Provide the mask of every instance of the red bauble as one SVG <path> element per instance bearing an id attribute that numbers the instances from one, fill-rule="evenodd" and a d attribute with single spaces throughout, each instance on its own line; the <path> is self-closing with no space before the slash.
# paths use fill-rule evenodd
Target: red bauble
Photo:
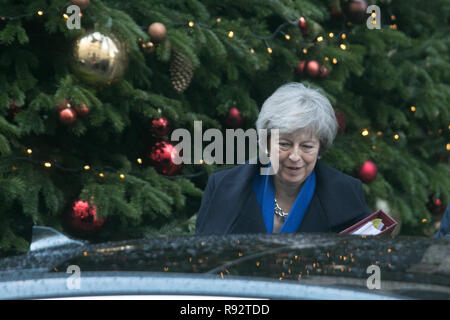
<path id="1" fill-rule="evenodd" d="M 79 200 L 74 202 L 70 212 L 67 218 L 70 226 L 74 231 L 81 232 L 90 233 L 98 231 L 103 225 L 105 221 L 104 217 L 99 218 L 97 215 L 97 207 L 85 201 Z"/>
<path id="2" fill-rule="evenodd" d="M 301 30 L 302 35 L 305 36 L 306 36 L 307 32 L 307 26 L 306 19 L 304 17 L 300 17 L 299 19 L 299 23 L 298 24 Z"/>
<path id="3" fill-rule="evenodd" d="M 358 23 L 362 23 L 367 19 L 368 15 L 366 12 L 368 5 L 366 1 L 364 0 L 352 0 L 345 4 L 345 10 L 348 17 L 352 22 Z"/>
<path id="4" fill-rule="evenodd" d="M 365 161 L 361 168 L 360 168 L 358 172 L 358 176 L 363 182 L 368 183 L 369 183 L 376 179 L 377 173 L 377 168 L 375 164 L 371 161 Z"/>
<path id="5" fill-rule="evenodd" d="M 323 79 L 328 77 L 329 75 L 329 70 L 324 66 L 320 66 L 319 73 L 319 77 Z"/>
<path id="6" fill-rule="evenodd" d="M 150 126 L 150 130 L 153 136 L 160 139 L 167 137 L 170 131 L 170 127 L 167 118 L 163 117 L 160 117 L 162 118 L 152 120 Z"/>
<path id="7" fill-rule="evenodd" d="M 306 62 L 306 61 L 303 60 L 299 62 L 296 68 L 296 70 L 299 75 L 303 75 L 304 70 Z"/>
<path id="8" fill-rule="evenodd" d="M 162 142 L 158 142 L 153 146 L 149 156 L 150 159 L 153 163 L 156 170 L 160 173 L 169 176 L 175 175 L 177 173 L 182 169 L 182 164 L 178 164 L 178 165 L 174 163 L 174 159 L 176 156 L 176 152 L 175 146 L 167 142 L 163 141 Z M 179 155 L 182 156 L 182 154 Z"/>
<path id="9" fill-rule="evenodd" d="M 77 115 L 84 117 L 88 115 L 90 111 L 88 107 L 84 103 L 80 105 L 77 105 L 75 108 L 75 112 L 76 110 Z"/>
<path id="10" fill-rule="evenodd" d="M 56 110 L 59 112 L 67 108 L 71 108 L 71 103 L 69 99 L 62 99 L 58 101 L 56 105 Z"/>
<path id="11" fill-rule="evenodd" d="M 226 127 L 234 129 L 239 128 L 243 125 L 244 119 L 240 112 L 236 107 L 231 107 L 233 108 L 230 108 L 226 117 L 225 121 Z"/>
<path id="12" fill-rule="evenodd" d="M 67 125 L 75 122 L 77 118 L 77 115 L 73 108 L 66 108 L 59 112 L 59 118 L 62 123 Z"/>
<path id="13" fill-rule="evenodd" d="M 71 0 L 72 4 L 77 5 L 81 9 L 85 9 L 89 6 L 90 2 L 90 0 Z"/>
<path id="14" fill-rule="evenodd" d="M 305 69 L 306 74 L 313 78 L 317 78 L 319 76 L 320 72 L 320 66 L 318 62 L 314 60 L 311 60 L 306 64 Z"/>
<path id="15" fill-rule="evenodd" d="M 338 109 L 334 109 L 334 110 L 338 125 L 338 134 L 341 134 L 345 132 L 346 126 L 346 117 L 344 113 Z"/>
<path id="16" fill-rule="evenodd" d="M 10 110 L 10 114 L 14 117 L 19 113 L 22 111 L 22 107 L 21 109 L 20 107 L 16 105 L 16 103 L 12 101 L 10 101 L 10 106 L 9 104 Z"/>
<path id="17" fill-rule="evenodd" d="M 429 203 L 428 201 L 427 206 L 431 214 L 438 216 L 443 214 L 446 208 L 446 207 L 441 199 L 437 198 L 431 197 Z"/>

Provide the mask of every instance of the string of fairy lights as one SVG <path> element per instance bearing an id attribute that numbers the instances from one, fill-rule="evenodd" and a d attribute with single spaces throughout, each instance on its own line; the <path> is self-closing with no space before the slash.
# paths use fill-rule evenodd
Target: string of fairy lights
<path id="1" fill-rule="evenodd" d="M 109 177 L 113 177 L 121 179 L 126 179 L 126 174 L 122 173 L 116 168 L 111 166 L 103 165 L 102 167 L 92 168 L 92 165 L 86 164 L 76 168 L 72 168 L 64 166 L 59 165 L 56 161 L 46 160 L 37 160 L 31 157 L 33 151 L 30 147 L 23 152 L 28 156 L 15 156 L 7 158 L 3 156 L 3 160 L 9 160 L 9 162 L 16 162 L 16 163 L 21 161 L 25 162 L 32 163 L 37 166 L 47 169 L 57 168 L 60 171 L 71 173 L 89 172 L 101 179 Z M 183 178 L 195 178 L 208 173 L 204 170 L 203 170 L 196 173 L 170 176 L 166 175 L 161 175 L 171 180 Z M 138 167 L 142 167 L 144 163 L 143 158 L 137 158 L 136 161 Z M 10 169 L 14 172 L 21 168 L 17 165 L 13 165 Z M 204 162 L 203 160 L 199 164 L 203 166 Z"/>
<path id="2" fill-rule="evenodd" d="M 273 54 L 273 48 L 270 44 L 269 41 L 280 35 L 286 40 L 291 40 L 292 36 L 288 33 L 284 32 L 284 28 L 291 26 L 299 26 L 306 22 L 304 17 L 300 16 L 298 19 L 285 22 L 278 26 L 274 32 L 267 36 L 261 36 L 254 34 L 247 35 L 247 37 L 259 40 L 266 46 L 266 50 L 269 54 Z M 196 22 L 191 20 L 186 23 L 177 23 L 176 26 L 184 26 L 192 29 L 198 27 L 212 30 L 217 25 L 222 22 L 222 18 L 218 17 L 216 20 L 215 26 L 211 26 L 203 23 Z M 305 44 L 301 51 L 304 55 L 308 53 L 307 47 L 324 41 L 325 37 L 320 35 L 316 37 L 313 43 L 304 42 Z M 337 37 L 333 32 L 328 33 L 329 39 L 341 39 L 342 41 L 347 39 L 347 35 L 345 31 L 341 31 Z M 229 30 L 221 35 L 231 39 L 237 39 L 239 33 L 234 30 Z M 342 50 L 347 50 L 348 44 L 340 42 L 337 46 Z M 252 54 L 256 53 L 255 48 L 249 45 L 248 51 Z M 335 65 L 338 62 L 337 58 L 332 58 L 331 60 Z M 242 39 L 248 45 L 248 38 Z M 330 58 L 327 57 L 324 59 L 329 62 Z M 146 29 L 145 27 L 141 26 L 142 31 Z M 154 45 L 151 42 L 150 45 Z"/>
<path id="3" fill-rule="evenodd" d="M 282 30 L 288 26 L 295 26 L 304 23 L 305 18 L 301 16 L 297 19 L 292 21 L 287 21 L 278 26 L 272 34 L 264 37 L 253 34 L 249 35 L 249 37 L 259 40 L 265 44 L 267 52 L 272 55 L 273 49 L 268 42 L 280 34 L 287 40 L 291 40 L 292 36 Z M 69 20 L 69 16 L 62 9 L 47 11 L 40 9 L 33 13 L 24 14 L 13 16 L 4 15 L 0 14 L 0 21 L 12 21 L 35 16 L 41 17 L 52 14 L 59 15 L 65 20 Z M 199 22 L 195 22 L 191 20 L 186 23 L 174 23 L 175 26 L 186 26 L 190 28 L 200 27 L 203 28 L 212 29 L 215 27 Z M 328 35 L 330 39 L 340 39 L 344 40 L 348 37 L 345 32 L 341 31 L 338 37 L 335 37 L 335 34 L 331 32 Z M 225 36 L 231 39 L 238 37 L 236 31 L 230 30 L 227 31 Z M 319 36 L 315 40 L 316 43 L 324 42 L 325 36 Z M 339 43 L 339 48 L 343 50 L 347 50 L 347 44 Z M 222 22 L 222 18 L 218 17 L 214 26 L 215 26 Z M 256 50 L 252 47 L 249 49 L 250 53 L 254 54 Z M 337 58 L 332 58 L 332 63 L 337 64 Z M 303 48 L 301 53 L 306 54 L 307 53 L 307 49 Z M 141 26 L 142 31 L 147 27 Z M 83 17 L 83 13 L 80 12 L 80 17 Z M 324 60 L 328 61 L 329 57 Z"/>

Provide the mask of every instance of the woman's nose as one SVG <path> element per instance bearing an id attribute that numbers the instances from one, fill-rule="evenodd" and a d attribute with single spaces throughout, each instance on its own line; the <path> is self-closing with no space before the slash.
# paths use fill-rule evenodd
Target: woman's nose
<path id="1" fill-rule="evenodd" d="M 295 148 L 290 152 L 289 157 L 289 159 L 294 162 L 296 162 L 301 159 L 301 152 L 299 148 Z"/>

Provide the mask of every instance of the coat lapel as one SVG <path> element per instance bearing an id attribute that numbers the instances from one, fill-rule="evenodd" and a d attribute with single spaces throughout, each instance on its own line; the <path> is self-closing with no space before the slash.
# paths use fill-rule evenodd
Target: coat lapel
<path id="1" fill-rule="evenodd" d="M 327 179 L 323 175 L 322 164 L 321 160 L 318 160 L 315 167 L 316 179 L 316 189 L 303 221 L 299 228 L 297 232 L 330 232 L 331 230 L 328 215 L 327 217 L 326 211 L 322 205 L 322 201 L 327 201 L 327 192 L 324 188 L 325 184 L 322 181 Z"/>
<path id="2" fill-rule="evenodd" d="M 257 200 L 255 195 L 252 189 L 250 189 L 250 193 L 240 210 L 240 213 L 233 224 L 230 229 L 230 233 L 238 234 L 249 233 L 267 233 L 263 218 L 262 211 Z M 250 185 L 251 188 L 253 187 Z"/>
<path id="3" fill-rule="evenodd" d="M 307 211 L 305 216 L 297 232 L 330 232 L 330 229 L 327 216 L 321 204 L 320 199 L 320 189 L 318 188 L 315 192 Z"/>
<path id="4" fill-rule="evenodd" d="M 260 164 L 244 164 L 230 180 L 230 188 L 234 189 L 233 193 L 240 196 L 235 198 L 235 202 L 229 204 L 229 208 L 226 209 L 233 214 L 232 222 L 229 226 L 226 233 L 240 234 L 245 233 L 266 233 L 265 225 L 262 216 L 262 212 L 253 190 L 252 180 L 255 174 L 259 174 Z"/>

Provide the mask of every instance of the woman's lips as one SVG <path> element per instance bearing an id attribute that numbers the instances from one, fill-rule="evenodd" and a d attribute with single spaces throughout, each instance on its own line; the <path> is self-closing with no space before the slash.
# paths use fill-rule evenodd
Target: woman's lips
<path id="1" fill-rule="evenodd" d="M 299 172 L 301 169 L 301 167 L 286 167 L 290 172 L 295 173 Z"/>

